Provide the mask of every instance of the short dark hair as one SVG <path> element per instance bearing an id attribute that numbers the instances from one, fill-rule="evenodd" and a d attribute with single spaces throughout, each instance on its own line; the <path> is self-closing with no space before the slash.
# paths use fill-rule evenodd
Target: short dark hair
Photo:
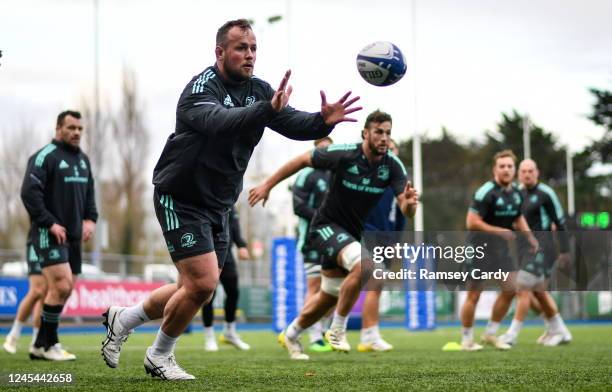
<path id="1" fill-rule="evenodd" d="M 380 123 L 388 121 L 392 123 L 392 116 L 387 113 L 381 111 L 381 110 L 378 109 L 371 113 L 370 113 L 366 119 L 364 126 L 364 129 L 368 129 L 371 123 Z"/>
<path id="2" fill-rule="evenodd" d="M 57 127 L 61 127 L 63 125 L 64 121 L 64 120 L 67 116 L 71 116 L 77 119 L 81 119 L 81 113 L 77 111 L 69 110 L 65 110 L 58 115 L 56 125 Z"/>
<path id="3" fill-rule="evenodd" d="M 369 114 L 365 122 L 364 127 L 361 133 L 361 138 L 364 139 L 365 137 L 364 132 L 365 134 L 365 129 L 368 129 L 371 123 L 381 123 L 387 121 L 391 122 L 392 124 L 392 119 L 390 115 L 377 109 L 373 112 Z"/>
<path id="4" fill-rule="evenodd" d="M 513 161 L 516 166 L 517 157 L 510 148 L 496 153 L 493 158 L 493 159 L 492 163 L 494 168 L 496 164 L 498 159 L 502 158 L 511 157 Z"/>
<path id="5" fill-rule="evenodd" d="M 225 47 L 227 43 L 227 37 L 229 30 L 233 27 L 238 27 L 243 31 L 248 29 L 252 30 L 251 23 L 246 19 L 238 19 L 236 20 L 232 20 L 227 22 L 220 27 L 217 32 L 216 37 L 216 45 L 218 46 Z"/>

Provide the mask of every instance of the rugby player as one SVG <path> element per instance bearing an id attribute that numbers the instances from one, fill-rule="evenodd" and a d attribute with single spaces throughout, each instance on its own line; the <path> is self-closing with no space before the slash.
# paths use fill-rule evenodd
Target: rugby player
<path id="1" fill-rule="evenodd" d="M 297 249 L 302 252 L 307 281 L 307 290 L 304 302 L 308 302 L 320 289 L 321 279 L 321 256 L 306 240 L 312 218 L 316 210 L 321 204 L 328 190 L 330 171 L 306 167 L 300 171 L 292 188 L 293 209 L 295 214 L 299 217 Z M 315 352 L 327 352 L 332 350 L 331 346 L 323 339 L 323 328 L 327 326 L 323 319 L 313 324 L 308 330 L 310 342 L 309 350 Z M 315 148 L 324 148 L 333 143 L 331 138 L 327 137 L 314 141 Z"/>
<path id="2" fill-rule="evenodd" d="M 552 188 L 539 181 L 539 172 L 536 162 L 528 158 L 520 163 L 518 175 L 523 201 L 522 212 L 540 244 L 540 251 L 534 256 L 524 251 L 527 261 L 517 275 L 517 282 L 519 289 L 516 311 L 510 327 L 506 333 L 500 336 L 500 340 L 511 345 L 515 345 L 534 296 L 538 304 L 545 321 L 546 327 L 545 332 L 536 342 L 545 346 L 556 346 L 560 344 L 568 343 L 572 340 L 572 336 L 560 315 L 554 299 L 546 290 L 547 282 L 551 275 L 556 258 L 556 252 L 551 230 L 554 223 L 559 236 L 560 253 L 558 257 L 558 262 L 561 267 L 567 267 L 570 261 L 569 250 L 569 244 L 566 233 L 564 212 L 558 197 Z"/>
<path id="3" fill-rule="evenodd" d="M 481 260 L 466 260 L 465 265 L 468 269 L 478 268 L 483 271 L 490 272 L 497 270 L 511 272 L 506 281 L 502 279 L 497 281 L 502 289 L 494 305 L 491 318 L 482 337 L 482 341 L 504 350 L 511 349 L 510 345 L 500 341 L 495 335 L 501 321 L 507 312 L 515 294 L 516 267 L 512 261 L 508 244 L 516 239 L 513 230 L 521 231 L 528 239 L 531 253 L 535 253 L 538 247 L 537 241 L 530 231 L 526 221 L 521 213 L 522 197 L 520 192 L 513 184 L 516 158 L 512 151 L 504 150 L 493 156 L 493 181 L 488 181 L 477 190 L 467 213 L 466 226 L 469 231 L 468 240 L 474 246 L 482 246 L 486 243 L 485 257 Z M 468 294 L 460 312 L 462 327 L 462 351 L 480 351 L 483 347 L 474 341 L 473 329 L 475 310 L 483 288 L 483 282 L 471 279 L 467 282 Z"/>
<path id="4" fill-rule="evenodd" d="M 229 244 L 229 213 L 241 191 L 243 176 L 253 151 L 267 127 L 289 138 L 297 140 L 313 140 L 327 136 L 337 123 L 355 120 L 346 116 L 362 108 L 352 106 L 360 97 L 349 98 L 350 91 L 335 103 L 328 103 L 325 94 L 321 90 L 321 110 L 316 113 L 300 112 L 287 105 L 293 88 L 287 84 L 291 73 L 287 70 L 276 92 L 267 82 L 253 76 L 257 50 L 256 39 L 248 20 L 240 19 L 227 22 L 217 31 L 215 52 L 216 63 L 191 79 L 184 89 L 177 104 L 175 132 L 169 136 L 153 175 L 155 210 L 171 257 L 179 273 L 178 283 L 166 285 L 154 291 L 144 302 L 129 308 L 113 306 L 104 314 L 107 336 L 102 345 L 102 355 L 109 368 L 118 367 L 121 347 L 132 329 L 150 319 L 164 318 L 153 345 L 146 350 L 144 365 L 147 373 L 163 380 L 188 380 L 196 378 L 182 369 L 176 362 L 174 351 L 178 339 L 202 305 L 209 302 L 216 287 Z"/>
<path id="5" fill-rule="evenodd" d="M 314 215 L 309 233 L 309 241 L 318 252 L 323 255 L 321 289 L 314 298 L 305 304 L 300 314 L 279 336 L 279 342 L 288 350 L 291 360 L 309 360 L 299 341 L 300 333 L 322 318 L 332 307 L 336 306 L 331 326 L 324 336 L 334 350 L 346 352 L 350 351 L 350 346 L 346 338 L 346 329 L 349 312 L 359 296 L 364 277 L 368 278 L 369 272 L 362 264 L 367 265 L 367 260 L 362 255 L 360 243 L 365 218 L 381 197 L 388 186 L 392 187 L 400 209 L 404 215 L 412 217 L 416 210 L 418 195 L 406 178 L 407 173 L 399 158 L 388 150 L 392 124 L 392 120 L 389 114 L 377 110 L 368 115 L 364 126 L 362 143 L 331 145 L 326 148 L 307 152 L 291 160 L 260 185 L 249 191 L 249 202 L 252 207 L 261 201 L 265 204 L 272 188 L 284 179 L 308 166 L 333 172 L 330 189 L 323 203 Z"/>

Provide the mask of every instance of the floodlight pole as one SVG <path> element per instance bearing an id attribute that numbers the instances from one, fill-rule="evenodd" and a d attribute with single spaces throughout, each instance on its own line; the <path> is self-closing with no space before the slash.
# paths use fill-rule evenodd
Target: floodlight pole
<path id="1" fill-rule="evenodd" d="M 571 218 L 575 213 L 575 188 L 574 179 L 573 160 L 569 145 L 566 149 L 566 160 L 567 182 L 567 188 L 568 210 L 568 214 Z"/>
<path id="2" fill-rule="evenodd" d="M 530 120 L 528 115 L 524 115 L 522 122 L 523 130 L 523 137 L 524 155 L 524 159 L 531 159 L 530 133 Z"/>
<path id="3" fill-rule="evenodd" d="M 94 19 L 93 23 L 94 35 L 94 123 L 95 131 L 91 133 L 99 135 L 100 125 L 99 80 L 99 0 L 93 0 L 94 11 L 93 14 Z M 101 244 L 104 233 L 103 232 L 106 228 L 104 223 L 104 219 L 98 219 L 98 226 L 94 236 L 94 246 L 92 259 L 93 265 L 100 268 L 101 262 Z M 97 189 L 95 193 L 96 206 L 100 217 L 103 217 L 103 210 L 101 194 L 102 190 L 100 179 L 100 174 L 96 167 L 94 173 L 94 179 Z"/>
<path id="4" fill-rule="evenodd" d="M 412 69 L 411 73 L 414 81 L 413 86 L 413 122 L 414 126 L 413 133 L 413 186 L 421 195 L 424 194 L 422 176 L 422 154 L 420 133 L 418 129 L 417 104 L 417 61 L 417 35 L 416 22 L 417 0 L 412 0 L 411 4 L 412 8 L 411 13 L 412 23 Z M 414 228 L 415 232 L 422 232 L 424 228 L 423 202 L 419 202 L 414 219 Z"/>

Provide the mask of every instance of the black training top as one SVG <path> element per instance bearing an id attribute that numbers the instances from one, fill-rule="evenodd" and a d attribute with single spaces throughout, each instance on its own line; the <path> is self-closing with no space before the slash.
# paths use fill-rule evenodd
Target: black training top
<path id="1" fill-rule="evenodd" d="M 312 156 L 312 167 L 319 169 L 332 170 L 332 178 L 330 182 L 330 189 L 313 219 L 312 226 L 316 226 L 327 223 L 334 223 L 339 225 L 349 232 L 355 239 L 360 241 L 365 219 L 372 208 L 374 208 L 388 186 L 392 187 L 395 195 L 402 193 L 407 181 L 406 169 L 397 156 L 390 151 L 377 162 L 370 163 L 364 154 L 361 143 L 352 144 L 334 144 L 322 149 L 314 149 Z"/>
<path id="2" fill-rule="evenodd" d="M 293 211 L 299 217 L 298 232 L 298 249 L 302 249 L 313 217 L 317 208 L 320 206 L 328 190 L 329 186 L 330 171 L 315 169 L 308 167 L 300 171 L 294 184 L 292 189 L 293 197 Z"/>
<path id="3" fill-rule="evenodd" d="M 513 222 L 521 216 L 522 197 L 520 192 L 514 184 L 508 189 L 504 189 L 494 181 L 488 181 L 477 190 L 471 203 L 469 210 L 479 215 L 488 224 L 508 229 L 513 230 Z"/>
<path id="4" fill-rule="evenodd" d="M 181 95 L 177 107 L 175 132 L 170 135 L 154 170 L 153 183 L 161 192 L 169 194 L 176 199 L 219 211 L 228 211 L 235 202 L 242 189 L 243 176 L 254 148 L 261 139 L 265 126 L 289 138 L 296 140 L 314 140 L 328 135 L 333 128 L 325 124 L 320 114 L 301 112 L 287 106 L 279 114 L 274 111 L 270 102 L 275 92 L 268 83 L 255 77 L 240 83 L 224 80 L 216 67 L 212 66 L 192 78 Z"/>
<path id="5" fill-rule="evenodd" d="M 535 232 L 551 230 L 551 223 L 554 223 L 559 232 L 560 248 L 561 252 L 568 252 L 569 246 L 566 233 L 565 220 L 565 215 L 559 199 L 553 189 L 543 183 L 539 183 L 531 188 L 521 187 L 521 193 L 524 200 L 522 208 L 522 212 L 526 219 L 531 230 Z M 542 238 L 548 237 L 544 235 Z"/>
<path id="6" fill-rule="evenodd" d="M 82 221 L 86 219 L 96 221 L 98 216 L 95 202 L 94 187 L 94 182 L 88 157 L 79 149 L 60 141 L 55 140 L 32 155 L 29 159 L 21 191 L 21 197 L 33 225 L 40 228 L 48 228 L 56 223 L 66 228 L 68 239 L 72 241 L 80 240 L 82 236 Z"/>

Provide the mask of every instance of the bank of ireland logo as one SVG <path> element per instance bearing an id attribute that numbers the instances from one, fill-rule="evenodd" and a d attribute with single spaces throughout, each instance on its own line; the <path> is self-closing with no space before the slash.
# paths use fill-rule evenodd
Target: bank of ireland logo
<path id="1" fill-rule="evenodd" d="M 79 177 L 79 173 L 78 168 L 75 164 L 75 166 L 73 166 L 74 170 L 74 175 L 75 177 Z"/>
<path id="2" fill-rule="evenodd" d="M 370 183 L 370 179 L 368 178 L 363 178 L 362 180 L 362 184 L 365 185 L 369 185 Z"/>
<path id="3" fill-rule="evenodd" d="M 378 178 L 383 181 L 385 181 L 389 179 L 389 170 L 388 166 L 384 165 L 378 168 Z"/>
<path id="4" fill-rule="evenodd" d="M 56 249 L 52 249 L 49 253 L 49 259 L 52 260 L 59 260 L 60 258 L 60 254 L 59 250 Z"/>
<path id="5" fill-rule="evenodd" d="M 181 238 L 181 247 L 184 248 L 189 248 L 194 246 L 197 242 L 194 237 L 194 234 L 190 233 L 185 233 Z"/>
<path id="6" fill-rule="evenodd" d="M 248 96 L 245 101 L 245 106 L 248 107 L 252 106 L 255 102 L 256 100 L 254 96 Z"/>

